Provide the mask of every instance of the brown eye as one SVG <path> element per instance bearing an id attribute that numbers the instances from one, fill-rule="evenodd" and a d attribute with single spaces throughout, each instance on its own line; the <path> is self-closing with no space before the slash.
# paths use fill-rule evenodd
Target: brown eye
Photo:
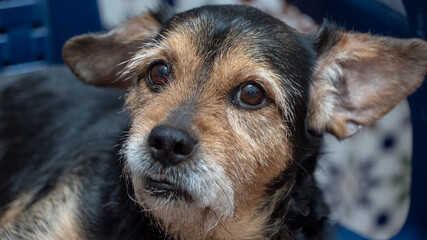
<path id="1" fill-rule="evenodd" d="M 232 101 L 235 105 L 244 109 L 250 110 L 251 109 L 257 109 L 263 106 L 267 101 L 265 91 L 263 87 L 257 83 L 252 81 L 250 82 L 245 83 L 239 87 L 237 92 L 235 93 Z"/>
<path id="2" fill-rule="evenodd" d="M 264 101 L 265 97 L 263 92 L 261 88 L 256 85 L 251 83 L 246 85 L 245 85 L 241 88 L 240 99 L 243 103 L 254 106 L 261 104 Z"/>
<path id="3" fill-rule="evenodd" d="M 170 70 L 168 66 L 166 64 L 162 63 L 158 63 L 154 65 L 149 69 L 149 83 L 153 85 L 165 85 L 168 81 L 169 76 L 170 74 Z"/>

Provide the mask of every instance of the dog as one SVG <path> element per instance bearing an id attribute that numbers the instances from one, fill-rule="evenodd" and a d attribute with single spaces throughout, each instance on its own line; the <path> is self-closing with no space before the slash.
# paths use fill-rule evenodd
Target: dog
<path id="1" fill-rule="evenodd" d="M 323 134 L 330 133 L 341 139 L 349 137 L 365 126 L 372 124 L 420 86 L 427 71 L 427 43 L 418 39 L 398 39 L 346 31 L 326 22 L 316 33 L 302 35 L 276 18 L 249 6 L 223 5 L 201 7 L 177 14 L 165 7 L 129 21 L 107 33 L 88 34 L 71 38 L 63 48 L 64 61 L 78 78 L 86 84 L 127 90 L 124 102 L 120 97 L 123 91 L 83 86 L 63 72 L 56 70 L 48 76 L 34 76 L 12 83 L 2 83 L 0 155 L 1 159 L 0 239 L 330 239 L 328 210 L 313 175 L 322 147 Z M 125 104 L 127 112 L 120 112 L 121 104 Z"/>

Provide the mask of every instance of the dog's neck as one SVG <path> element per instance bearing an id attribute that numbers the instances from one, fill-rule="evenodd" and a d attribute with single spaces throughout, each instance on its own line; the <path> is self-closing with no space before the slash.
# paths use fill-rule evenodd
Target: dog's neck
<path id="1" fill-rule="evenodd" d="M 205 229 L 203 234 L 198 227 L 193 225 L 186 225 L 189 227 L 179 234 L 174 235 L 174 239 L 220 239 L 224 240 L 247 239 L 264 239 L 268 236 L 272 236 L 274 232 L 275 232 L 270 223 L 271 213 L 263 212 L 259 211 L 259 206 L 262 205 L 265 200 L 258 199 L 248 200 L 248 201 L 245 205 L 237 208 L 233 217 L 227 219 L 214 224 L 214 225 L 207 229 Z"/>
<path id="2" fill-rule="evenodd" d="M 209 233 L 208 239 L 264 239 L 268 236 L 272 236 L 278 230 L 274 223 L 272 224 L 271 218 L 275 207 L 271 204 L 273 199 L 275 196 L 268 197 L 266 200 L 265 196 L 264 189 L 258 189 L 258 191 L 250 194 L 251 198 L 249 199 L 242 200 L 236 210 L 234 216 L 219 224 Z"/>

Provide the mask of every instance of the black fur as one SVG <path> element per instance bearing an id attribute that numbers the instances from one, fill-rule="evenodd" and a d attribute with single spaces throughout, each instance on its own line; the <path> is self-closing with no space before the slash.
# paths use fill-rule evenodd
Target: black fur
<path id="1" fill-rule="evenodd" d="M 118 161 L 118 151 L 128 123 L 126 113 L 119 113 L 124 102 L 118 99 L 124 94 L 118 91 L 83 86 L 64 69 L 50 69 L 47 74 L 33 74 L 21 79 L 8 79 L 0 81 L 0 193 L 0 215 L 5 211 L 8 204 L 24 191 L 32 189 L 37 192 L 33 202 L 28 207 L 44 197 L 52 190 L 60 177 L 72 173 L 83 179 L 83 191 L 78 193 L 81 200 L 80 208 L 81 226 L 91 239 L 165 239 L 155 227 L 151 225 L 139 207 L 129 198 L 133 196 L 131 187 L 127 188 L 126 183 L 120 178 L 121 166 Z M 321 144 L 321 136 L 309 132 L 306 123 L 307 113 L 308 91 L 316 54 L 311 38 L 301 36 L 278 20 L 258 10 L 242 6 L 209 6 L 192 10 L 183 14 L 170 18 L 170 12 L 155 14 L 156 19 L 165 24 L 157 38 L 172 30 L 175 24 L 180 24 L 192 19 L 204 19 L 206 26 L 200 34 L 198 50 L 206 57 L 205 64 L 206 68 L 199 78 L 201 84 L 217 54 L 229 47 L 224 41 L 233 32 L 239 33 L 236 41 L 251 41 L 256 49 L 257 59 L 266 63 L 284 78 L 284 89 L 289 93 L 291 105 L 296 117 L 290 124 L 293 134 L 292 142 L 295 147 L 294 164 L 268 188 L 268 194 L 272 194 L 289 182 L 293 182 L 292 194 L 284 197 L 281 201 L 266 204 L 274 204 L 275 210 L 271 218 L 272 223 L 280 222 L 280 230 L 298 239 L 322 239 L 326 236 L 327 220 L 327 209 L 323 202 L 321 194 L 312 177 Z M 321 40 L 316 45 L 326 45 Z"/>
<path id="2" fill-rule="evenodd" d="M 8 204 L 22 192 L 35 190 L 36 194 L 33 201 L 26 207 L 27 209 L 47 195 L 55 186 L 60 177 L 72 173 L 82 178 L 83 186 L 82 191 L 78 192 L 81 203 L 78 209 L 82 227 L 91 239 L 164 239 L 142 214 L 140 208 L 128 197 L 133 195 L 132 188 L 127 189 L 121 178 L 121 167 L 118 160 L 118 152 L 121 139 L 127 127 L 127 117 L 124 112 L 120 113 L 123 104 L 121 91 L 83 86 L 64 66 L 18 78 L 3 78 L 0 82 L 0 149 L 0 215 L 5 211 Z"/>
<path id="3" fill-rule="evenodd" d="M 283 78 L 284 88 L 290 97 L 289 101 L 295 116 L 294 121 L 289 123 L 292 133 L 292 142 L 295 146 L 293 159 L 295 162 L 293 166 L 282 174 L 270 187 L 267 195 L 273 195 L 277 190 L 291 182 L 295 182 L 292 196 L 287 196 L 278 202 L 267 202 L 266 205 L 275 204 L 275 210 L 271 220 L 272 225 L 282 218 L 282 231 L 287 231 L 296 237 L 300 234 L 313 239 L 321 238 L 328 235 L 326 216 L 328 211 L 321 194 L 312 176 L 317 163 L 322 141 L 322 136 L 309 131 L 306 121 L 308 109 L 309 95 L 308 91 L 316 55 L 329 47 L 327 39 L 332 38 L 332 45 L 336 38 L 330 28 L 325 25 L 318 33 L 311 36 L 302 36 L 279 20 L 254 8 L 246 6 L 207 6 L 191 10 L 170 19 L 161 30 L 160 35 L 165 37 L 169 31 L 174 31 L 174 25 L 184 25 L 198 32 L 197 39 L 200 56 L 206 56 L 203 70 L 198 78 L 201 85 L 205 74 L 209 74 L 209 69 L 218 55 L 223 51 L 227 51 L 231 44 L 242 42 L 250 42 L 253 47 L 253 58 L 268 64 L 273 69 Z M 190 23 L 202 21 L 204 28 L 196 28 Z M 230 37 L 233 41 L 227 41 Z"/>

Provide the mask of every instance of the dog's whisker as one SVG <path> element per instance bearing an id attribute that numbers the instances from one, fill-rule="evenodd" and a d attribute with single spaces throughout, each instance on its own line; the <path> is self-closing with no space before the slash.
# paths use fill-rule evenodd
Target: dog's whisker
<path id="1" fill-rule="evenodd" d="M 310 177 L 310 175 L 306 169 L 299 163 L 297 161 L 293 161 L 293 163 L 297 165 L 299 168 L 303 170 L 307 177 Z"/>
<path id="2" fill-rule="evenodd" d="M 75 84 L 52 81 L 44 77 L 0 85 L 0 152 L 0 161 L 8 172 L 0 175 L 8 202 L 0 209 L 0 238 L 21 239 L 84 239 L 90 236 L 111 236 L 126 239 L 149 235 L 185 239 L 272 239 L 325 238 L 327 210 L 314 174 L 323 143 L 323 135 L 329 132 L 339 139 L 350 137 L 366 125 L 372 124 L 421 85 L 427 71 L 427 43 L 421 40 L 401 40 L 346 31 L 328 23 L 311 35 L 302 35 L 274 17 L 248 6 L 227 5 L 223 6 L 204 6 L 175 15 L 165 7 L 133 19 L 106 33 L 77 36 L 67 41 L 63 49 L 63 58 L 74 74 L 86 84 L 119 88 L 127 91 L 111 90 L 101 91 Z M 93 234 L 89 229 L 102 229 Z"/>
<path id="3" fill-rule="evenodd" d="M 233 236 L 233 234 L 224 226 L 222 222 L 219 222 L 219 224 L 223 230 L 225 230 L 232 238 Z"/>
<path id="4" fill-rule="evenodd" d="M 226 198 L 228 202 L 229 207 L 230 206 L 233 206 L 234 204 L 233 199 L 232 201 L 226 192 L 221 184 L 219 184 L 216 180 L 214 181 L 216 185 L 220 188 L 223 193 L 223 194 Z M 232 186 L 230 186 L 233 190 L 234 191 L 235 191 Z M 234 215 L 234 210 L 232 214 Z"/>

